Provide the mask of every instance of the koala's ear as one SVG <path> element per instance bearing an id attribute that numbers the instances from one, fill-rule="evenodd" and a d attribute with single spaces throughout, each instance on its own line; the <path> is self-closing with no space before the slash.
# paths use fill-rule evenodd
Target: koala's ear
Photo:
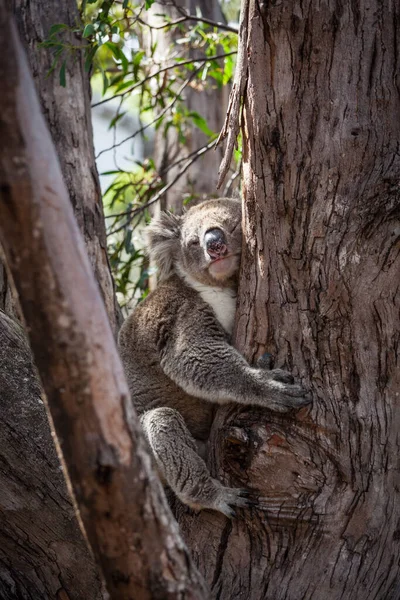
<path id="1" fill-rule="evenodd" d="M 147 229 L 147 247 L 149 256 L 158 266 L 160 280 L 164 279 L 170 275 L 173 269 L 174 259 L 179 248 L 180 232 L 181 228 L 182 218 L 171 213 L 164 212 L 151 222 Z"/>

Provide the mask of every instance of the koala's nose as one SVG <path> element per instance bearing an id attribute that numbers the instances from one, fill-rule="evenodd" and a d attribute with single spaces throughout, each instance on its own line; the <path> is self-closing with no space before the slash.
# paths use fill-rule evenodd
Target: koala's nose
<path id="1" fill-rule="evenodd" d="M 211 258 L 215 259 L 223 257 L 227 253 L 227 249 L 226 242 L 224 234 L 222 230 L 218 228 L 214 228 L 207 231 L 204 238 L 207 252 Z"/>

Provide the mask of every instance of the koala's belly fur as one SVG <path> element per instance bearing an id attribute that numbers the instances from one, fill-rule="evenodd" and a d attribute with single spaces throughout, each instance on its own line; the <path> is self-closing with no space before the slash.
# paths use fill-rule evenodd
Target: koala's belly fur
<path id="1" fill-rule="evenodd" d="M 127 319 L 121 329 L 119 339 L 120 350 L 133 402 L 139 415 L 151 409 L 159 407 L 169 407 L 178 410 L 185 420 L 187 427 L 196 439 L 204 441 L 208 438 L 216 406 L 212 403 L 189 395 L 176 384 L 165 374 L 160 365 L 160 357 L 168 336 L 173 335 L 188 319 L 192 321 L 201 314 L 202 326 L 217 328 L 227 336 L 210 305 L 204 300 L 199 293 L 175 275 L 164 282 L 141 303 Z M 193 344 L 201 348 L 201 328 Z M 182 355 L 182 362 L 186 359 Z"/>

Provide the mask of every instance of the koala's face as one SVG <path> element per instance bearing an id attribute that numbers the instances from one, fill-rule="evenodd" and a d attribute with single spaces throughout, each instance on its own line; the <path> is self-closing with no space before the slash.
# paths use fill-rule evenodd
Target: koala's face
<path id="1" fill-rule="evenodd" d="M 150 254 L 157 264 L 159 268 L 161 278 L 165 278 L 173 271 L 207 285 L 224 287 L 232 284 L 236 277 L 239 268 L 241 249 L 241 204 L 239 200 L 223 198 L 221 199 L 209 200 L 191 208 L 187 213 L 180 217 L 164 213 L 149 227 L 148 234 Z"/>
<path id="2" fill-rule="evenodd" d="M 219 199 L 208 201 L 192 208 L 183 216 L 180 237 L 181 244 L 177 259 L 177 267 L 192 278 L 207 285 L 220 285 L 234 278 L 238 270 L 241 250 L 241 206 L 239 201 L 230 199 Z"/>

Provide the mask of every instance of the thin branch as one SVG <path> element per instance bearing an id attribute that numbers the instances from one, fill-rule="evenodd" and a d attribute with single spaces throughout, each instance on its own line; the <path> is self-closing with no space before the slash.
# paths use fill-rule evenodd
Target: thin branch
<path id="1" fill-rule="evenodd" d="M 190 59 L 183 61 L 164 67 L 153 73 L 147 76 L 142 80 L 138 82 L 123 92 L 110 97 L 93 104 L 92 103 L 92 108 L 99 106 L 116 98 L 125 96 L 141 86 L 148 81 L 161 74 L 173 68 L 176 68 L 190 64 L 196 65 L 196 63 L 203 63 L 210 62 L 214 60 L 218 60 L 238 53 L 236 50 L 231 52 L 207 57 Z"/>
<path id="2" fill-rule="evenodd" d="M 96 156 L 96 160 L 103 154 L 112 150 L 122 145 L 129 140 L 134 138 L 138 135 L 142 133 L 147 129 L 158 121 L 174 106 L 183 90 L 187 87 L 197 74 L 204 66 L 200 66 L 187 78 L 177 91 L 172 101 L 150 122 L 140 128 L 131 135 L 125 138 L 118 143 L 110 147 L 103 150 Z"/>
<path id="3" fill-rule="evenodd" d="M 243 3 L 239 27 L 238 58 L 235 73 L 234 81 L 230 95 L 226 118 L 222 129 L 216 144 L 227 137 L 227 142 L 223 158 L 220 166 L 217 187 L 218 190 L 223 182 L 229 169 L 231 163 L 233 151 L 236 144 L 240 128 L 240 115 L 242 100 L 247 83 L 248 69 L 248 59 L 247 50 L 248 28 L 249 0 L 244 0 Z"/>
<path id="4" fill-rule="evenodd" d="M 127 222 L 115 229 L 109 232 L 107 235 L 113 235 L 126 228 L 135 215 L 139 214 L 162 198 L 165 194 L 180 178 L 198 158 L 214 147 L 216 142 L 213 141 L 196 153 L 196 155 L 189 160 L 187 162 L 177 174 L 172 181 L 167 184 L 147 203 L 137 208 L 115 216 L 121 216 L 130 215 L 131 217 Z"/>
<path id="5" fill-rule="evenodd" d="M 242 169 L 242 161 L 240 161 L 240 163 L 238 167 L 235 172 L 232 173 L 232 174 L 229 178 L 224 188 L 223 195 L 225 197 L 229 196 L 231 193 L 233 184 L 238 177 L 240 177 Z"/>
<path id="6" fill-rule="evenodd" d="M 216 140 L 214 140 L 208 144 L 203 146 L 180 158 L 163 169 L 161 173 L 156 176 L 149 184 L 149 189 L 151 189 L 153 182 L 160 181 L 161 177 L 165 176 L 168 172 L 181 163 L 188 160 L 193 158 L 191 165 L 200 157 L 205 153 L 213 148 L 216 144 Z M 124 212 L 118 213 L 114 213 L 109 215 L 105 215 L 105 219 L 116 218 L 124 216 L 131 214 L 133 209 Z M 128 185 L 133 186 L 142 184 L 143 179 L 138 182 L 132 182 Z M 125 171 L 121 170 L 121 174 Z"/>
<path id="7" fill-rule="evenodd" d="M 216 27 L 216 28 L 238 34 L 238 29 L 229 25 L 203 17 L 199 17 L 194 15 L 188 14 L 181 10 L 180 12 L 184 14 L 182 17 L 173 21 L 168 21 L 161 25 L 155 26 L 156 25 L 151 25 L 141 19 L 137 19 L 142 25 L 146 26 L 151 29 L 155 30 L 159 30 L 174 26 L 188 21 L 200 22 L 212 26 Z"/>

